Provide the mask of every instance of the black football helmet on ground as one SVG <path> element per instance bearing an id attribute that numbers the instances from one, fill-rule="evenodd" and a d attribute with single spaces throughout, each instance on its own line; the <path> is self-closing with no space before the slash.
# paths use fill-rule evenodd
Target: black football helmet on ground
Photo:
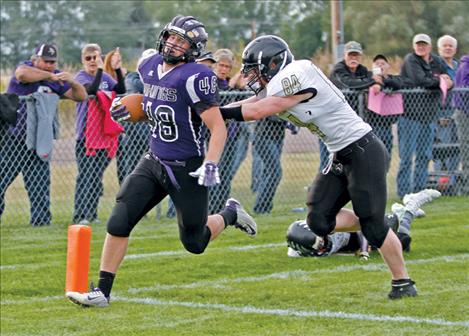
<path id="1" fill-rule="evenodd" d="M 167 24 L 161 32 L 159 36 L 156 50 L 162 55 L 165 62 L 171 64 L 176 64 L 182 61 L 185 62 L 192 62 L 201 55 L 205 48 L 208 38 L 204 25 L 194 17 L 178 15 L 171 20 L 171 22 Z M 189 42 L 190 46 L 181 56 L 175 56 L 171 55 L 171 51 L 179 47 L 167 42 L 167 40 L 170 34 L 177 34 Z"/>
<path id="2" fill-rule="evenodd" d="M 289 227 L 287 231 L 286 236 L 287 245 L 294 250 L 301 256 L 314 256 L 318 257 L 327 255 L 331 251 L 332 243 L 327 239 L 325 241 L 312 232 L 308 226 L 305 220 L 299 220 L 292 223 Z"/>
<path id="3" fill-rule="evenodd" d="M 250 79 L 247 84 L 257 95 L 264 87 L 264 83 L 268 83 L 274 76 L 288 64 L 292 62 L 294 58 L 287 43 L 279 37 L 274 35 L 265 35 L 257 38 L 250 42 L 245 48 L 242 55 L 242 73 Z"/>

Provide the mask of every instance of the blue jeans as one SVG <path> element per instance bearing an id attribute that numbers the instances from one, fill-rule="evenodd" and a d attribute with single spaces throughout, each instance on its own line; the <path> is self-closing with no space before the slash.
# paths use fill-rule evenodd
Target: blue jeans
<path id="1" fill-rule="evenodd" d="M 41 160 L 36 154 L 35 150 L 28 150 L 23 137 L 17 137 L 7 134 L 6 139 L 0 151 L 0 219 L 5 209 L 5 194 L 7 189 L 19 174 L 22 173 L 25 187 L 27 191 L 30 204 L 31 217 L 29 222 L 33 225 L 50 224 L 51 219 L 50 202 L 50 163 Z"/>
<path id="2" fill-rule="evenodd" d="M 442 144 L 451 144 L 458 143 L 457 130 L 456 124 L 453 119 L 448 118 L 448 125 L 443 125 L 438 122 L 434 123 L 435 131 L 435 143 Z M 447 157 L 441 158 L 433 157 L 434 165 L 434 170 L 438 171 L 441 170 L 445 170 L 451 172 L 456 171 L 458 168 L 460 157 L 459 152 L 455 151 L 453 153 L 449 153 Z"/>
<path id="3" fill-rule="evenodd" d="M 78 172 L 76 180 L 74 206 L 73 223 L 77 223 L 83 220 L 94 221 L 98 216 L 98 207 L 99 199 L 103 193 L 103 183 L 102 183 L 104 172 L 111 161 L 111 159 L 107 157 L 107 150 L 97 150 L 95 156 L 87 156 L 86 154 L 85 139 L 77 141 L 75 149 L 76 161 L 77 159 Z"/>
<path id="4" fill-rule="evenodd" d="M 399 156 L 400 160 L 397 178 L 397 192 L 399 197 L 403 197 L 406 194 L 419 191 L 426 188 L 428 177 L 428 166 L 432 156 L 432 147 L 434 132 L 433 127 L 431 123 L 417 121 L 404 116 L 400 116 L 398 124 Z M 414 168 L 412 162 L 415 154 Z"/>
<path id="5" fill-rule="evenodd" d="M 252 185 L 252 189 L 257 193 L 253 211 L 256 213 L 270 213 L 273 207 L 273 199 L 282 177 L 281 157 L 285 135 L 285 130 L 283 122 L 264 120 L 257 123 L 266 123 L 260 132 L 258 127 L 254 133 L 253 148 L 253 178 L 255 178 Z"/>
<path id="6" fill-rule="evenodd" d="M 319 142 L 320 158 L 319 172 L 321 172 L 326 166 L 328 162 L 329 158 L 329 153 L 327 148 L 323 141 L 320 139 L 318 139 Z"/>
<path id="7" fill-rule="evenodd" d="M 219 162 L 219 171 L 221 183 L 209 189 L 209 214 L 217 213 L 223 209 L 227 200 L 231 193 L 231 183 L 237 171 L 245 157 L 247 150 L 249 135 L 246 125 L 242 123 L 230 122 L 232 125 L 228 124 L 228 135 L 221 158 Z"/>
<path id="8" fill-rule="evenodd" d="M 390 158 L 391 158 L 392 153 L 393 139 L 392 129 L 392 125 L 374 125 L 373 128 L 374 133 L 379 137 L 385 146 Z"/>

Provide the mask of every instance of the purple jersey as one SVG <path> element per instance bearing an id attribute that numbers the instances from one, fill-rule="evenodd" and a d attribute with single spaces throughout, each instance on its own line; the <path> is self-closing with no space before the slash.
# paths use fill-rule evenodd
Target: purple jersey
<path id="1" fill-rule="evenodd" d="M 217 76 L 206 66 L 194 63 L 187 63 L 180 65 L 165 73 L 162 72 L 163 60 L 161 55 L 157 54 L 144 60 L 140 65 L 138 71 L 144 85 L 144 98 L 143 102 L 145 111 L 150 120 L 154 123 L 150 139 L 150 148 L 153 154 L 162 159 L 169 160 L 183 160 L 196 156 L 203 157 L 205 153 L 201 119 L 200 114 L 211 107 L 218 106 Z"/>
<path id="2" fill-rule="evenodd" d="M 14 72 L 13 75 L 9 83 L 7 91 L 9 93 L 14 93 L 20 96 L 26 96 L 36 92 L 40 92 L 55 93 L 60 96 L 66 93 L 71 87 L 69 83 L 62 83 L 50 81 L 41 81 L 29 83 L 21 83 L 15 76 Z M 18 113 L 18 118 L 15 126 L 10 126 L 10 133 L 18 135 L 26 135 L 26 104 L 21 103 Z M 26 61 L 19 64 L 18 66 L 23 65 L 34 67 L 33 63 L 30 61 Z M 56 68 L 53 73 L 55 74 L 62 72 Z"/>
<path id="3" fill-rule="evenodd" d="M 87 113 L 88 102 L 86 99 L 85 101 L 76 103 L 76 139 L 79 140 L 84 137 L 85 126 Z M 107 73 L 103 72 L 102 75 L 98 90 L 107 91 L 112 91 L 117 83 L 117 81 Z M 78 82 L 83 85 L 91 84 L 96 77 L 82 70 L 74 77 Z"/>

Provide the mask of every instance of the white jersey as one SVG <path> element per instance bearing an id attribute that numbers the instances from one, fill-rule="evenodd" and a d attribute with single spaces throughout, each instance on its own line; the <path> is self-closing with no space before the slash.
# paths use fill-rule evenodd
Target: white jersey
<path id="1" fill-rule="evenodd" d="M 341 91 L 309 60 L 298 60 L 289 64 L 272 78 L 264 90 L 260 93 L 260 97 L 265 96 L 275 96 L 282 97 L 312 92 L 313 98 L 300 103 L 286 111 L 278 114 L 279 117 L 290 122 L 299 127 L 306 127 L 322 139 L 331 153 L 339 151 L 371 131 L 371 126 L 364 122 L 350 106 Z"/>

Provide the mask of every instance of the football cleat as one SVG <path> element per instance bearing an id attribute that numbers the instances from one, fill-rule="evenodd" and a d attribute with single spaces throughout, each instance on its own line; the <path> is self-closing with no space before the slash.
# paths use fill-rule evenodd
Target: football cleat
<path id="1" fill-rule="evenodd" d="M 226 203 L 226 207 L 236 211 L 237 215 L 237 221 L 232 225 L 239 229 L 247 234 L 251 236 L 256 236 L 257 232 L 257 225 L 254 219 L 245 211 L 240 202 L 233 198 L 229 198 Z"/>
<path id="2" fill-rule="evenodd" d="M 441 196 L 441 194 L 439 191 L 432 189 L 425 189 L 417 193 L 412 194 L 408 194 L 403 197 L 403 201 L 405 208 L 405 210 L 411 212 L 415 216 L 416 216 L 420 207 L 427 203 L 432 201 L 437 198 Z"/>
<path id="3" fill-rule="evenodd" d="M 66 293 L 67 298 L 72 302 L 78 305 L 85 307 L 95 307 L 104 308 L 109 306 L 109 299 L 105 297 L 101 290 L 99 288 L 95 288 L 88 293 L 70 292 Z"/>
<path id="4" fill-rule="evenodd" d="M 391 208 L 392 213 L 396 214 L 398 218 L 398 220 L 400 223 L 406 211 L 407 211 L 405 206 L 402 204 L 398 203 L 394 203 Z M 420 208 L 419 207 L 413 217 L 418 218 L 425 217 L 426 215 L 426 213 Z"/>
<path id="5" fill-rule="evenodd" d="M 392 287 L 391 291 L 388 295 L 389 299 L 395 300 L 396 299 L 400 299 L 404 297 L 413 297 L 417 296 L 417 290 L 415 286 L 415 282 L 410 279 L 402 279 L 400 280 L 393 280 L 392 283 Z"/>

